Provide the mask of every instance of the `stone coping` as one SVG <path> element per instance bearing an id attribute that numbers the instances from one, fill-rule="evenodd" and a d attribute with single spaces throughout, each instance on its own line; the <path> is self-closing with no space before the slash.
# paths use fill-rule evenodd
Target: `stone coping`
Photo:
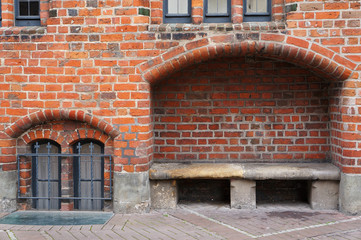
<path id="1" fill-rule="evenodd" d="M 151 180 L 184 179 L 241 179 L 264 180 L 270 179 L 279 180 L 340 180 L 340 169 L 330 163 L 225 163 L 199 163 L 193 164 L 171 163 L 154 163 L 149 172 L 149 176 Z"/>
<path id="2" fill-rule="evenodd" d="M 189 32 L 196 31 L 194 32 L 203 31 L 223 31 L 227 32 L 232 31 L 266 31 L 285 30 L 286 26 L 285 22 L 245 22 L 243 23 L 234 24 L 232 23 L 204 23 L 200 24 L 182 23 L 155 24 L 150 24 L 148 30 L 151 32 Z"/>
<path id="3" fill-rule="evenodd" d="M 1 25 L 0 30 L 0 36 L 4 36 L 19 35 L 29 35 L 46 34 L 47 30 L 47 27 L 45 26 L 16 26 L 2 27 Z M 22 39 L 22 41 L 25 41 L 27 39 Z"/>

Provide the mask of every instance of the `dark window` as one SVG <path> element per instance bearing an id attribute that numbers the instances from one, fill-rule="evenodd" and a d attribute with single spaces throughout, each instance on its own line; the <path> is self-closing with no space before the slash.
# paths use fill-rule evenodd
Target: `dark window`
<path id="1" fill-rule="evenodd" d="M 271 0 L 244 0 L 244 22 L 256 22 L 267 21 L 271 21 Z"/>
<path id="2" fill-rule="evenodd" d="M 59 198 L 61 194 L 61 160 L 59 156 L 53 156 L 60 153 L 60 146 L 56 143 L 49 140 L 44 140 L 36 143 L 32 145 L 32 152 L 34 155 L 32 158 L 32 194 L 34 198 L 33 203 L 33 207 L 37 209 L 60 209 L 60 202 Z"/>
<path id="3" fill-rule="evenodd" d="M 103 209 L 104 201 L 102 198 L 104 198 L 104 157 L 100 155 L 102 155 L 104 151 L 104 147 L 102 143 L 94 141 L 87 140 L 81 141 L 74 145 L 74 153 L 79 154 L 79 156 L 74 157 L 73 169 L 74 183 L 74 196 L 77 198 L 83 198 L 79 200 L 75 200 L 74 205 L 74 209 L 87 210 L 99 210 Z"/>
<path id="4" fill-rule="evenodd" d="M 231 0 L 205 0 L 204 3 L 204 22 L 209 23 L 231 22 Z"/>
<path id="5" fill-rule="evenodd" d="M 40 0 L 15 0 L 15 25 L 18 26 L 40 26 Z"/>
<path id="6" fill-rule="evenodd" d="M 163 7 L 164 17 L 164 22 L 167 23 L 191 23 L 191 0 L 165 0 L 163 1 L 164 5 Z"/>

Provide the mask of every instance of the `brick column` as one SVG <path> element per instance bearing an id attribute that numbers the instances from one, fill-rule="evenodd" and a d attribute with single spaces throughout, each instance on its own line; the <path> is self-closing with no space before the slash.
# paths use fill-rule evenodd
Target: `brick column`
<path id="1" fill-rule="evenodd" d="M 150 85 L 144 81 L 133 66 L 142 61 L 133 61 L 134 57 L 138 56 L 142 50 L 145 55 L 149 47 L 145 40 L 153 40 L 154 34 L 136 33 L 147 31 L 149 23 L 159 22 L 159 11 L 153 11 L 152 14 L 158 14 L 155 19 L 150 20 L 150 5 L 149 1 L 122 1 L 122 7 L 116 10 L 123 20 L 127 17 L 129 25 L 124 29 L 123 40 L 120 44 L 121 53 L 125 56 L 124 60 L 124 65 L 115 74 L 120 76 L 119 81 L 114 87 L 116 95 L 116 101 L 113 106 L 118 106 L 117 116 L 113 119 L 113 124 L 119 128 L 120 135 L 114 139 L 114 195 L 113 208 L 114 212 L 140 212 L 149 211 L 150 207 L 150 189 L 148 172 L 152 155 L 152 140 L 150 110 Z M 156 4 L 157 10 L 161 7 L 160 2 L 151 1 L 151 4 Z M 135 35 L 139 42 L 134 42 Z M 123 11 L 126 7 L 128 11 Z M 134 9 L 137 11 L 129 11 Z"/>
<path id="2" fill-rule="evenodd" d="M 9 27 L 14 26 L 14 16 L 15 18 L 14 11 L 15 11 L 14 4 L 14 0 L 3 0 L 1 1 L 2 13 L 2 27 Z"/>
<path id="3" fill-rule="evenodd" d="M 340 88 L 339 111 L 338 118 L 334 119 L 332 124 L 334 133 L 333 144 L 333 153 L 336 158 L 336 163 L 342 170 L 340 186 L 340 195 L 339 202 L 341 211 L 352 214 L 357 214 L 361 213 L 361 196 L 360 192 L 361 186 L 361 123 L 361 103 L 359 100 L 361 94 L 357 88 L 361 83 L 361 79 L 356 79 L 357 75 L 353 75 L 355 79 L 349 79 L 343 83 L 341 90 Z"/>
<path id="4" fill-rule="evenodd" d="M 195 24 L 199 24 L 203 23 L 203 11 L 204 13 L 203 4 L 203 0 L 192 0 L 192 13 L 191 11 L 192 17 L 192 23 Z"/>
<path id="5" fill-rule="evenodd" d="M 232 23 L 237 24 L 242 23 L 243 21 L 243 0 L 232 0 L 231 3 L 231 5 Z"/>

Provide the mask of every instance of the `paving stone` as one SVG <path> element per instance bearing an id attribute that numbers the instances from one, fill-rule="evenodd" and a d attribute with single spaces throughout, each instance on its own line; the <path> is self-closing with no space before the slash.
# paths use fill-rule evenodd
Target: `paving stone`
<path id="1" fill-rule="evenodd" d="M 7 230 L 11 228 L 12 226 L 13 225 L 1 224 L 0 225 L 0 229 L 3 230 Z"/>
<path id="2" fill-rule="evenodd" d="M 253 210 L 231 209 L 227 206 L 201 205 L 180 205 L 178 209 L 165 211 L 161 210 L 153 211 L 148 214 L 114 215 L 110 221 L 103 225 L 50 226 L 0 225 L 0 240 L 10 239 L 7 233 L 12 234 L 12 239 L 27 240 L 52 240 L 63 239 L 70 240 L 74 239 L 79 240 L 101 240 L 158 239 L 192 240 L 196 239 L 205 240 L 219 239 L 240 240 L 260 239 L 264 240 L 301 239 L 324 240 L 328 239 L 361 240 L 361 217 L 355 216 L 348 216 L 336 211 L 314 211 L 308 208 L 300 207 L 293 208 L 283 206 L 279 208 L 275 206 Z"/>
<path id="3" fill-rule="evenodd" d="M 150 239 L 151 236 L 145 236 L 139 233 L 138 232 L 137 230 L 129 229 L 125 230 L 117 229 L 118 230 L 113 230 L 115 234 L 117 234 L 120 238 L 121 239 L 126 239 L 124 240 L 131 239 Z"/>
<path id="4" fill-rule="evenodd" d="M 102 231 L 97 231 L 93 233 L 100 239 L 108 240 L 109 239 L 118 239 L 120 238 L 119 235 L 117 235 L 114 231 L 110 230 L 100 230 Z"/>
<path id="5" fill-rule="evenodd" d="M 13 231 L 13 232 L 15 236 L 18 240 L 44 240 L 47 238 L 44 238 L 40 232 L 36 231 Z"/>
<path id="6" fill-rule="evenodd" d="M 8 240 L 9 239 L 8 235 L 5 231 L 1 230 L 0 233 L 0 240 Z"/>
<path id="7" fill-rule="evenodd" d="M 206 229 L 211 232 L 215 232 L 216 234 L 224 237 L 228 239 L 229 239 L 234 236 L 235 236 L 239 239 L 246 239 L 250 237 L 239 232 L 224 226 L 211 221 L 200 217 L 196 215 L 187 213 L 182 213 L 178 212 L 174 213 L 171 214 L 176 217 Z"/>
<path id="8" fill-rule="evenodd" d="M 65 230 L 61 231 L 62 230 L 53 230 L 46 232 L 52 239 L 57 240 L 65 240 L 63 239 L 70 240 L 74 240 L 72 239 L 76 240 L 75 236 L 72 235 L 72 234 Z"/>

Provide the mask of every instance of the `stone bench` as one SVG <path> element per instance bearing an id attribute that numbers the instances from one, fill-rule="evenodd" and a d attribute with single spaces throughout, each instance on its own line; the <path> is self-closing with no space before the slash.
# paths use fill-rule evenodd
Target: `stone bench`
<path id="1" fill-rule="evenodd" d="M 309 180 L 308 199 L 310 206 L 314 209 L 338 209 L 338 195 L 340 175 L 340 170 L 335 166 L 329 163 L 228 163 L 224 164 L 220 163 L 200 163 L 190 164 L 168 163 L 154 163 L 149 172 L 151 183 L 151 196 L 153 208 L 175 208 L 177 204 L 177 180 L 184 179 L 230 179 L 230 202 L 231 208 L 245 208 L 249 209 L 256 208 L 256 180 Z"/>

